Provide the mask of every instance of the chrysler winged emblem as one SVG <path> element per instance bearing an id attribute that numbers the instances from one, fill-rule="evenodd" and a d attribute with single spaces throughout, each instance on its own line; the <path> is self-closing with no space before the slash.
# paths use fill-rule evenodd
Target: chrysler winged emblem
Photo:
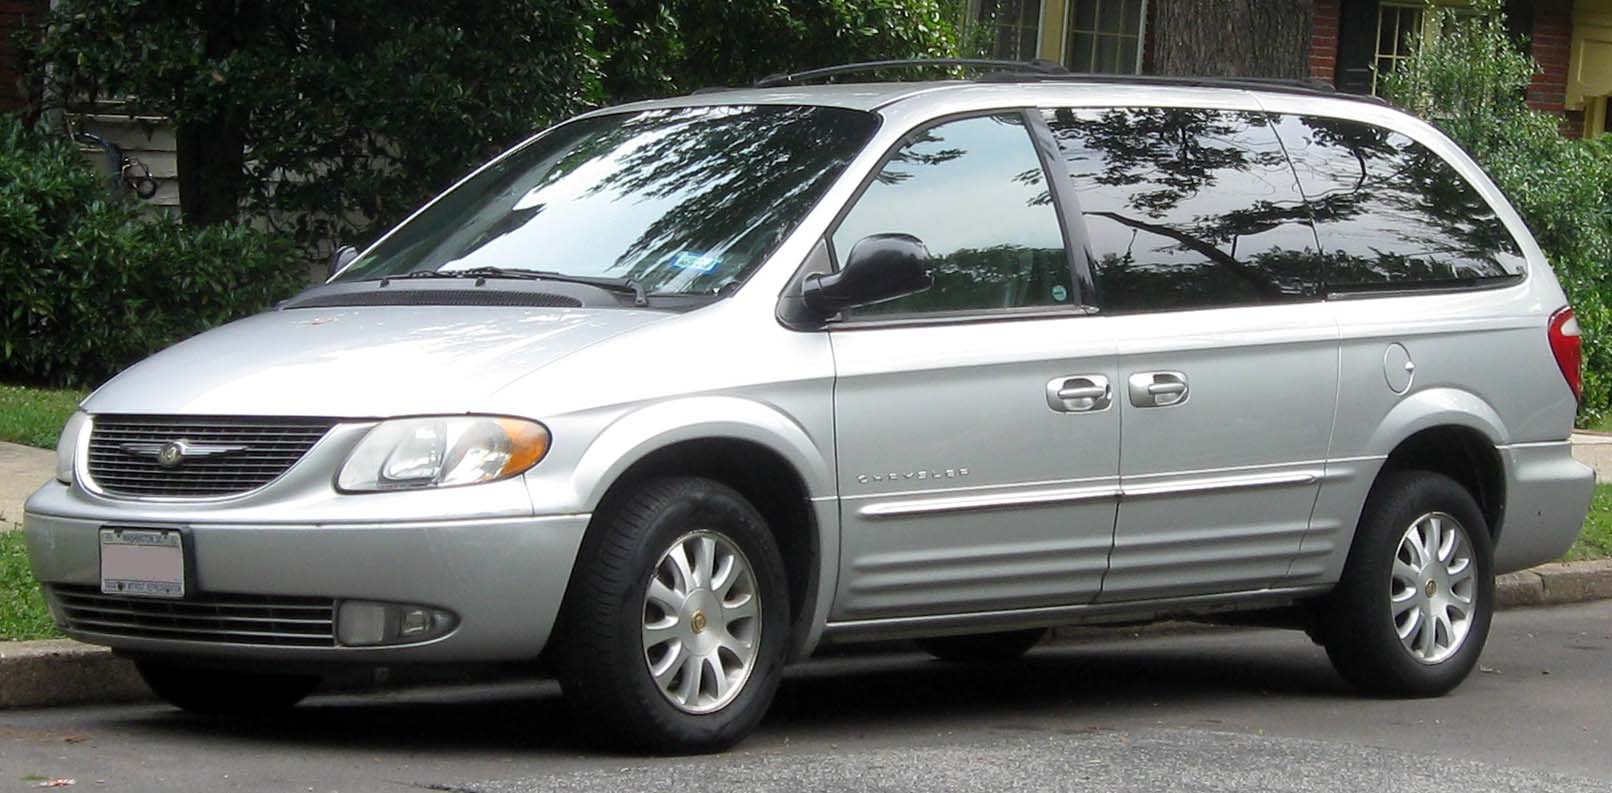
<path id="1" fill-rule="evenodd" d="M 121 448 L 124 453 L 141 457 L 154 458 L 158 465 L 164 468 L 175 468 L 187 460 L 237 452 L 248 448 L 244 445 L 198 444 L 183 439 L 161 442 L 144 442 L 124 443 Z"/>

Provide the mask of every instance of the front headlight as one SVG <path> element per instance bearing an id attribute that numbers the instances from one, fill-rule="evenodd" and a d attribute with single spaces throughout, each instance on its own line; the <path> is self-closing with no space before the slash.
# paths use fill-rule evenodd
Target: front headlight
<path id="1" fill-rule="evenodd" d="M 499 480 L 519 475 L 538 463 L 547 453 L 551 436 L 543 425 L 529 420 L 499 417 L 459 416 L 397 419 L 385 421 L 373 428 L 350 454 L 337 479 L 337 489 L 350 492 L 369 492 L 466 485 Z"/>
<path id="2" fill-rule="evenodd" d="M 74 466 L 76 453 L 79 443 L 79 436 L 88 422 L 89 416 L 81 410 L 73 413 L 66 423 L 59 437 L 56 449 L 56 480 L 65 484 L 71 484 L 74 477 Z"/>

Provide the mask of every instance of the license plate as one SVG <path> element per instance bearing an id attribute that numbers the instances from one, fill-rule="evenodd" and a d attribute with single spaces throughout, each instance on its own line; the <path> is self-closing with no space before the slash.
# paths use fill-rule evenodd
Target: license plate
<path id="1" fill-rule="evenodd" d="M 100 567 L 101 589 L 102 593 L 155 598 L 183 598 L 185 594 L 185 556 L 180 532 L 171 530 L 119 529 L 105 528 L 100 530 Z"/>

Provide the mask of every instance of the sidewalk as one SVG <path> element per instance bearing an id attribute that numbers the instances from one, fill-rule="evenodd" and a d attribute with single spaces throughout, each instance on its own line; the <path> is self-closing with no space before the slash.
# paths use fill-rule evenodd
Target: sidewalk
<path id="1" fill-rule="evenodd" d="M 11 443 L 0 442 L 0 531 L 11 530 L 20 524 L 23 514 L 23 503 L 30 494 L 41 485 L 53 478 L 55 467 L 55 453 L 51 450 L 43 450 Z"/>
<path id="2" fill-rule="evenodd" d="M 1596 433 L 1574 433 L 1571 437 L 1575 458 L 1596 470 L 1596 477 L 1598 485 L 1612 483 L 1612 435 Z"/>

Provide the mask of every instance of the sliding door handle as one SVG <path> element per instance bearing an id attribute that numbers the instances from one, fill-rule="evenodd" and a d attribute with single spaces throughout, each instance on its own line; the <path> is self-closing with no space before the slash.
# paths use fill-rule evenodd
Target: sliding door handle
<path id="1" fill-rule="evenodd" d="M 1131 404 L 1137 407 L 1167 407 L 1183 403 L 1189 392 L 1186 376 L 1182 372 L 1168 371 L 1134 373 L 1128 377 L 1128 391 Z"/>

